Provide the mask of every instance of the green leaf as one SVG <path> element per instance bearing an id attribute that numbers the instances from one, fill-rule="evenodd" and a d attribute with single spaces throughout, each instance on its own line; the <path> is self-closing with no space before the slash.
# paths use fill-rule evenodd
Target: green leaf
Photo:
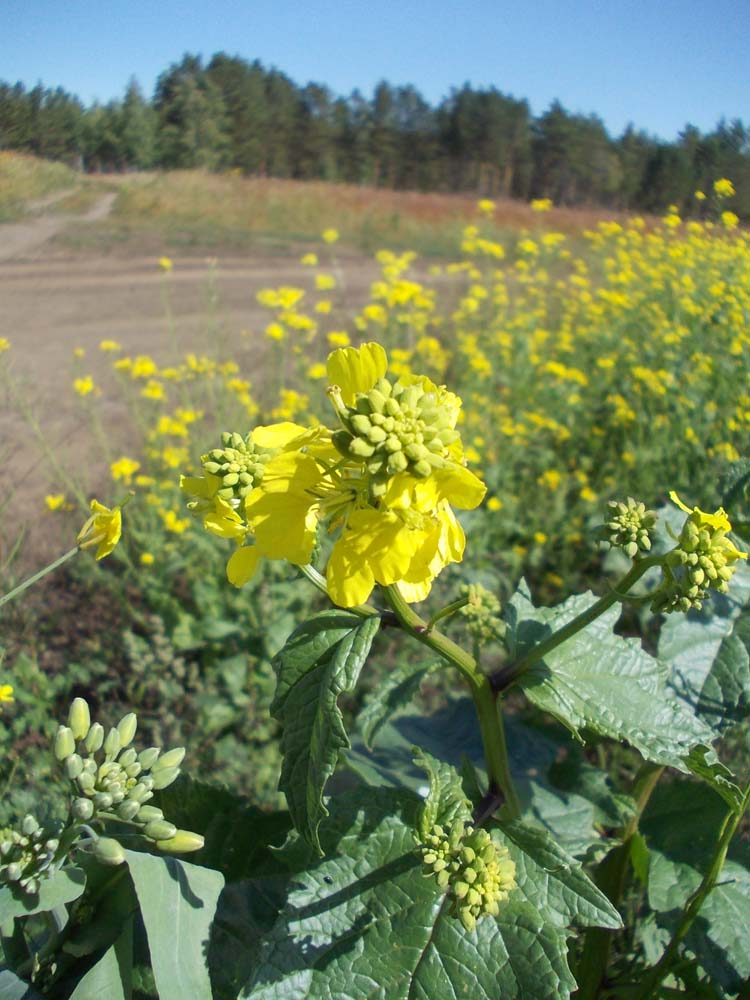
<path id="1" fill-rule="evenodd" d="M 336 700 L 341 693 L 353 690 L 380 624 L 378 616 L 362 618 L 345 611 L 328 611 L 315 616 L 295 631 L 274 660 L 278 680 L 276 694 L 271 711 L 283 727 L 282 743 L 283 763 L 279 786 L 286 796 L 294 825 L 311 844 L 319 849 L 318 826 L 327 812 L 323 802 L 323 790 L 337 763 L 340 751 L 350 746 Z"/>
<path id="2" fill-rule="evenodd" d="M 601 920 L 607 926 L 619 926 L 619 918 L 573 862 L 545 839 L 517 824 L 506 844 L 517 860 L 518 886 L 501 905 L 500 916 L 481 918 L 471 934 L 449 912 L 449 905 L 434 879 L 423 875 L 412 832 L 422 804 L 417 795 L 388 789 L 360 789 L 345 799 L 332 800 L 330 818 L 321 825 L 321 840 L 327 856 L 322 860 L 311 857 L 308 866 L 290 877 L 286 900 L 272 928 L 264 935 L 259 962 L 240 996 L 257 1000 L 285 1000 L 296 996 L 319 1000 L 362 1000 L 409 1000 L 466 996 L 475 1000 L 517 998 L 528 1000 L 566 1000 L 576 985 L 567 966 L 566 920 L 584 924 Z M 508 836 L 498 829 L 493 835 Z"/>
<path id="3" fill-rule="evenodd" d="M 750 569 L 743 564 L 736 571 L 728 594 L 713 594 L 700 611 L 692 611 L 685 615 L 671 614 L 663 625 L 659 642 L 659 656 L 670 668 L 670 685 L 681 702 L 711 728 L 716 735 L 747 718 L 750 711 L 750 616 L 747 609 L 750 602 Z"/>
<path id="4" fill-rule="evenodd" d="M 271 874 L 279 864 L 269 847 L 280 846 L 291 828 L 291 819 L 286 811 L 267 812 L 225 788 L 194 780 L 182 774 L 173 784 L 156 793 L 154 803 L 162 809 L 168 819 L 180 828 L 191 830 L 205 837 L 205 847 L 190 856 L 193 863 L 222 872 L 228 882 L 258 874 Z"/>
<path id="5" fill-rule="evenodd" d="M 591 846 L 601 840 L 600 826 L 621 826 L 632 812 L 632 800 L 613 794 L 606 775 L 586 762 L 580 749 L 567 738 L 567 732 L 555 723 L 542 732 L 523 723 L 512 715 L 504 720 L 512 775 L 522 802 L 525 820 L 533 819 L 550 831 L 564 849 L 577 856 L 583 856 Z M 430 715 L 398 714 L 382 727 L 372 752 L 356 741 L 346 757 L 352 769 L 369 784 L 405 787 L 422 792 L 425 785 L 423 774 L 413 761 L 412 748 L 416 743 L 435 758 L 461 768 L 465 756 L 484 777 L 485 758 L 474 705 L 469 698 L 451 700 L 449 706 Z"/>
<path id="6" fill-rule="evenodd" d="M 210 930 L 224 881 L 223 877 L 217 872 L 186 863 L 173 857 L 159 857 L 126 850 L 126 859 L 137 896 L 148 939 L 154 976 L 160 1000 L 211 1000 L 212 995 L 207 963 Z"/>
<path id="7" fill-rule="evenodd" d="M 607 898 L 595 885 L 576 862 L 557 844 L 548 832 L 521 821 L 507 821 L 499 823 L 516 866 L 516 879 L 530 902 L 561 927 L 576 926 L 597 926 L 616 930 L 622 927 L 620 915 Z"/>
<path id="8" fill-rule="evenodd" d="M 132 921 L 128 921 L 117 940 L 105 953 L 103 957 L 84 975 L 71 995 L 69 1000 L 130 1000 L 132 993 L 133 933 Z"/>
<path id="9" fill-rule="evenodd" d="M 650 849 L 648 900 L 661 926 L 674 931 L 688 898 L 698 886 L 710 862 L 721 827 L 727 815 L 727 805 L 706 786 L 690 782 L 678 782 L 657 788 L 641 821 L 641 829 Z M 750 953 L 746 947 L 750 935 L 750 849 L 737 838 L 730 846 L 728 859 L 716 885 L 704 903 L 684 942 L 684 947 L 694 954 L 701 965 L 726 995 L 734 995 L 750 978 Z"/>
<path id="10" fill-rule="evenodd" d="M 712 734 L 706 725 L 678 704 L 666 687 L 666 668 L 643 650 L 638 640 L 622 638 L 613 631 L 621 611 L 614 606 L 585 628 L 551 651 L 520 677 L 519 684 L 533 705 L 555 717 L 580 738 L 582 729 L 632 745 L 648 760 L 686 770 L 683 759 L 696 744 L 709 742 Z M 523 586 L 516 592 L 507 609 L 513 655 L 521 655 L 591 606 L 596 600 L 592 594 L 576 595 L 556 608 L 534 608 Z"/>
<path id="11" fill-rule="evenodd" d="M 691 772 L 706 782 L 724 799 L 734 812 L 739 812 L 742 806 L 743 792 L 733 780 L 734 776 L 730 770 L 719 760 L 714 750 L 710 747 L 701 745 L 693 749 L 686 759 L 686 763 Z"/>
<path id="12" fill-rule="evenodd" d="M 378 684 L 376 688 L 369 696 L 357 719 L 358 727 L 366 747 L 371 748 L 375 737 L 383 725 L 393 713 L 409 703 L 417 692 L 423 678 L 440 664 L 436 663 L 424 664 L 409 662 L 396 665 Z"/>
<path id="13" fill-rule="evenodd" d="M 452 766 L 434 758 L 419 748 L 413 747 L 413 758 L 416 765 L 427 773 L 429 784 L 429 790 L 419 820 L 419 832 L 423 836 L 437 823 L 448 827 L 456 820 L 467 821 L 471 819 L 470 804 L 466 797 L 460 776 Z"/>
<path id="14" fill-rule="evenodd" d="M 45 911 L 50 911 L 63 904 L 73 901 L 82 895 L 85 888 L 86 876 L 81 868 L 66 868 L 58 871 L 48 878 L 41 881 L 38 895 L 28 896 L 20 892 L 15 892 L 8 886 L 0 887 L 0 927 L 14 918 L 28 916 Z"/>

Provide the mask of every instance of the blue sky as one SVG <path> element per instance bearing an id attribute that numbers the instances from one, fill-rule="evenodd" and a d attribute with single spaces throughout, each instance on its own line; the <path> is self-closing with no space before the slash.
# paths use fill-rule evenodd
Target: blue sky
<path id="1" fill-rule="evenodd" d="M 671 140 L 688 121 L 707 131 L 722 117 L 750 119 L 750 2 L 743 0 L 533 0 L 510 2 L 497 0 L 298 0 L 215 0 L 211 3 L 171 0 L 0 0 L 0 80 L 60 85 L 89 102 L 120 96 L 132 74 L 150 97 L 158 74 L 188 51 L 208 57 L 219 50 L 275 66 L 300 84 L 313 80 L 326 84 L 337 94 L 348 94 L 355 86 L 368 95 L 380 78 L 395 84 L 413 83 L 432 104 L 466 81 L 528 99 L 536 115 L 556 97 L 571 111 L 598 113 L 615 136 L 630 122 Z"/>

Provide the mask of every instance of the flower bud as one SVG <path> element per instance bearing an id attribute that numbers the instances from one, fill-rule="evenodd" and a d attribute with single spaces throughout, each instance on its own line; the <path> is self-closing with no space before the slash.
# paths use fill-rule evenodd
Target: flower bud
<path id="1" fill-rule="evenodd" d="M 186 853 L 200 850 L 204 845 L 204 838 L 198 834 L 189 831 L 177 830 L 174 836 L 168 839 L 157 841 L 156 846 L 159 850 L 170 853 Z"/>
<path id="2" fill-rule="evenodd" d="M 91 800 L 83 797 L 80 797 L 75 799 L 72 805 L 72 812 L 75 818 L 80 821 L 85 822 L 91 819 L 94 813 L 94 805 Z"/>
<path id="3" fill-rule="evenodd" d="M 116 757 L 121 747 L 121 738 L 117 728 L 112 728 L 108 733 L 104 742 L 104 750 L 107 757 L 112 758 Z"/>
<path id="4" fill-rule="evenodd" d="M 90 753 L 96 753 L 102 746 L 104 738 L 104 728 L 97 722 L 92 724 L 85 739 L 85 744 L 86 750 Z"/>
<path id="5" fill-rule="evenodd" d="M 154 821 L 163 819 L 164 817 L 162 810 L 157 807 L 145 805 L 140 807 L 137 813 L 137 817 L 138 821 L 145 824 Z"/>
<path id="6" fill-rule="evenodd" d="M 33 835 L 39 829 L 39 825 L 36 819 L 31 814 L 27 814 L 24 818 L 21 824 L 21 830 L 24 835 L 28 837 Z"/>
<path id="7" fill-rule="evenodd" d="M 152 840 L 157 841 L 168 840 L 175 836 L 177 829 L 175 825 L 165 820 L 153 820 L 147 823 L 143 831 L 146 837 Z"/>
<path id="8" fill-rule="evenodd" d="M 73 700 L 69 710 L 69 726 L 73 734 L 75 740 L 84 740 L 90 730 L 90 713 L 88 703 L 82 698 L 78 697 Z"/>
<path id="9" fill-rule="evenodd" d="M 138 761 L 144 770 L 149 770 L 158 759 L 161 752 L 160 748 L 152 747 L 141 751 L 138 755 Z"/>
<path id="10" fill-rule="evenodd" d="M 155 772 L 152 771 L 153 777 L 153 786 L 154 790 L 160 790 L 165 788 L 175 781 L 179 774 L 179 767 L 167 767 Z"/>
<path id="11" fill-rule="evenodd" d="M 94 857 L 101 863 L 106 865 L 115 866 L 122 864 L 125 860 L 124 850 L 118 841 L 112 838 L 106 837 L 99 837 L 95 844 L 93 850 Z"/>
<path id="12" fill-rule="evenodd" d="M 135 800 L 128 798 L 121 802 L 118 806 L 116 811 L 119 818 L 125 821 L 130 821 L 134 820 L 141 807 L 139 803 Z"/>
<path id="13" fill-rule="evenodd" d="M 54 753 L 57 760 L 61 762 L 75 752 L 75 741 L 71 729 L 64 726 L 60 726 L 55 737 L 54 748 Z"/>
<path id="14" fill-rule="evenodd" d="M 127 747 L 134 739 L 137 728 L 137 716 L 133 713 L 129 713 L 121 719 L 117 726 L 117 730 L 120 740 L 120 746 Z"/>
<path id="15" fill-rule="evenodd" d="M 136 750 L 132 747 L 121 752 L 118 758 L 118 763 L 120 767 L 126 770 L 134 763 L 136 762 L 138 754 Z"/>
<path id="16" fill-rule="evenodd" d="M 74 780 L 82 774 L 83 770 L 83 762 L 81 757 L 76 752 L 65 759 L 64 764 L 64 768 L 67 776 L 70 780 Z"/>
<path id="17" fill-rule="evenodd" d="M 179 767 L 185 756 L 185 748 L 179 747 L 166 752 L 150 767 L 153 775 L 165 768 Z"/>

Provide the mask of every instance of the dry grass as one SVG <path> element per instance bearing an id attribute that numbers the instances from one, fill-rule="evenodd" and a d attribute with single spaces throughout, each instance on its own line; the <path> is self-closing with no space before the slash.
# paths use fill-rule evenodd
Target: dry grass
<path id="1" fill-rule="evenodd" d="M 81 176 L 64 164 L 45 161 L 32 156 L 3 150 L 0 154 L 0 221 L 8 221 L 22 216 L 28 207 L 27 203 L 66 188 L 73 188 L 81 183 Z"/>

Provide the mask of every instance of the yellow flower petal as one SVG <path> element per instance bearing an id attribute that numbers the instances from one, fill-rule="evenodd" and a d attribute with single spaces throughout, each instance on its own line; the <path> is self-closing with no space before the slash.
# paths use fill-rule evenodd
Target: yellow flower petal
<path id="1" fill-rule="evenodd" d="M 260 559 L 260 554 L 255 546 L 243 546 L 235 551 L 228 561 L 226 569 L 228 581 L 235 587 L 240 587 L 249 581 L 256 572 Z"/>
<path id="2" fill-rule="evenodd" d="M 368 392 L 374 385 L 377 380 L 385 375 L 387 368 L 387 356 L 385 350 L 380 344 L 369 342 L 358 348 L 347 347 L 336 350 L 329 355 L 327 362 L 327 370 L 330 384 L 340 386 L 343 402 L 352 406 L 356 392 Z"/>
<path id="3" fill-rule="evenodd" d="M 252 439 L 253 443 L 264 449 L 274 449 L 283 447 L 296 438 L 309 432 L 309 428 L 287 421 L 270 425 L 258 426 L 252 431 Z"/>

